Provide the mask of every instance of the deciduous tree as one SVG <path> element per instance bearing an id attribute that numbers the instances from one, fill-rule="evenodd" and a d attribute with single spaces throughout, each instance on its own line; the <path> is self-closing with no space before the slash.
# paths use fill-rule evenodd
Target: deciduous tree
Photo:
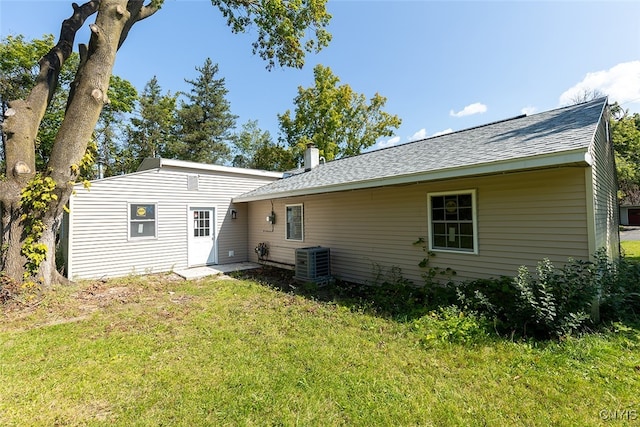
<path id="1" fill-rule="evenodd" d="M 38 77 L 39 67 L 39 61 L 54 45 L 54 36 L 49 34 L 37 39 L 27 40 L 21 35 L 7 37 L 0 42 L 0 101 L 2 112 L 0 123 L 4 121 L 5 113 L 9 108 L 9 101 L 26 97 L 33 82 Z M 45 166 L 52 148 L 56 133 L 63 119 L 66 102 L 65 91 L 67 93 L 73 80 L 73 73 L 78 64 L 78 54 L 72 54 L 60 71 L 59 84 L 52 98 L 39 127 L 35 145 L 35 152 L 36 168 L 41 171 Z M 2 151 L 0 151 L 0 163 L 4 165 L 4 157 L 5 133 L 2 133 Z"/>
<path id="2" fill-rule="evenodd" d="M 242 130 L 232 138 L 234 147 L 232 151 L 234 156 L 232 162 L 233 166 L 274 171 L 284 171 L 295 168 L 296 166 L 291 150 L 276 143 L 274 143 L 269 132 L 260 130 L 257 121 L 249 121 L 242 126 Z"/>
<path id="3" fill-rule="evenodd" d="M 618 104 L 614 104 L 611 108 L 612 113 L 611 126 L 611 137 L 615 152 L 619 192 L 619 195 L 622 202 L 629 205 L 636 205 L 640 204 L 640 113 L 630 114 L 622 109 Z"/>
<path id="4" fill-rule="evenodd" d="M 296 157 L 300 158 L 308 144 L 314 144 L 326 160 L 359 154 L 365 149 L 372 146 L 381 137 L 393 135 L 394 130 L 400 126 L 401 118 L 383 111 L 387 99 L 377 93 L 368 102 L 363 94 L 355 93 L 348 84 L 338 86 L 339 78 L 333 74 L 330 68 L 318 64 L 314 69 L 315 86 L 308 88 L 298 87 L 298 95 L 294 100 L 295 110 L 293 114 L 288 110 L 278 117 L 283 138 L 292 148 Z"/>
<path id="5" fill-rule="evenodd" d="M 118 158 L 121 145 L 126 133 L 126 114 L 133 112 L 138 97 L 137 90 L 130 82 L 117 76 L 111 76 L 108 92 L 109 103 L 105 105 L 101 113 L 95 132 L 95 154 L 98 168 L 90 168 L 92 173 L 82 178 L 93 179 L 101 175 L 106 177 L 121 173 Z"/>
<path id="6" fill-rule="evenodd" d="M 39 282 L 45 286 L 62 279 L 55 269 L 55 241 L 65 207 L 82 166 L 89 162 L 86 151 L 103 106 L 108 103 L 108 88 L 117 51 L 125 41 L 134 25 L 155 14 L 161 8 L 162 0 L 107 0 L 92 0 L 80 5 L 72 3 L 73 10 L 70 17 L 62 22 L 60 36 L 56 44 L 41 58 L 37 76 L 30 83 L 30 89 L 17 99 L 7 102 L 2 126 L 6 176 L 0 183 L 0 209 L 2 213 L 0 236 L 0 270 L 14 280 Z M 252 50 L 267 61 L 267 68 L 279 65 L 301 67 L 306 53 L 319 50 L 328 44 L 330 36 L 326 29 L 330 18 L 325 6 L 326 0 L 212 0 L 213 4 L 222 12 L 233 32 L 244 32 L 251 28 L 257 37 Z M 79 64 L 67 98 L 65 114 L 56 134 L 44 171 L 38 175 L 36 167 L 36 149 L 38 130 L 58 85 L 62 67 L 71 56 L 76 34 L 88 18 L 95 15 L 95 20 L 90 26 L 89 43 L 79 45 Z M 175 29 L 178 38 L 187 29 Z M 25 14 L 31 4 L 25 3 Z M 158 46 L 158 56 L 163 53 Z M 146 48 L 153 48 L 151 41 Z M 24 81 L 20 87 L 28 87 Z"/>

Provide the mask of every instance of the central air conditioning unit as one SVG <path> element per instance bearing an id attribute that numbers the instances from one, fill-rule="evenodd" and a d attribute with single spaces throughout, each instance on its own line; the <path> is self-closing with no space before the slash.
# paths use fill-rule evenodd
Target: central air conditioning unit
<path id="1" fill-rule="evenodd" d="M 317 247 L 299 248 L 295 250 L 295 274 L 294 278 L 298 281 L 303 282 L 328 283 L 331 279 L 330 256 L 330 248 Z"/>

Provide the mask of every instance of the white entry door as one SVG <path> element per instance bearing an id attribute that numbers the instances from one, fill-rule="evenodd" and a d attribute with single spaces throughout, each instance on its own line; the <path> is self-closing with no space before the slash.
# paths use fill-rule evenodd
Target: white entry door
<path id="1" fill-rule="evenodd" d="M 212 207 L 190 207 L 188 222 L 189 226 L 188 261 L 189 266 L 216 264 L 215 237 L 215 209 Z"/>

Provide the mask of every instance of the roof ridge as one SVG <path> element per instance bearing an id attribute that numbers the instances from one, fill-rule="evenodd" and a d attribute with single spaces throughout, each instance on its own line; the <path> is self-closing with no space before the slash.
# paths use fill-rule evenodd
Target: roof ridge
<path id="1" fill-rule="evenodd" d="M 425 141 L 474 130 L 498 124 L 533 116 L 552 113 L 558 111 L 570 108 L 574 108 L 578 106 L 590 103 L 601 103 L 608 97 L 604 96 L 575 104 L 563 106 L 552 109 L 534 113 L 529 115 L 525 113 L 487 123 L 485 123 L 470 127 L 442 134 L 415 140 L 404 143 L 378 149 L 369 151 L 351 156 L 347 157 L 342 157 L 331 162 L 350 158 L 357 157 L 369 154 L 378 153 L 387 150 L 394 149 L 400 147 Z"/>
<path id="2" fill-rule="evenodd" d="M 529 115 L 522 115 L 442 135 L 339 159 L 319 166 L 308 173 L 302 173 L 283 180 L 279 180 L 240 196 L 237 200 L 246 201 L 348 190 L 429 180 L 457 178 L 481 174 L 540 168 L 563 165 L 584 165 L 589 163 L 585 156 L 594 139 L 594 133 L 602 119 L 602 109 L 606 107 L 606 97 L 587 102 L 561 107 Z M 392 148 L 396 151 L 385 151 Z"/>

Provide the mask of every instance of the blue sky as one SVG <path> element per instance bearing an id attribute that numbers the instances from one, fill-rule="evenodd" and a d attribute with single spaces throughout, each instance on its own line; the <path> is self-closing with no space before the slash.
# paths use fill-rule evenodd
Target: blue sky
<path id="1" fill-rule="evenodd" d="M 140 92 L 154 74 L 165 93 L 189 90 L 184 80 L 197 78 L 197 68 L 209 57 L 219 65 L 219 78 L 224 76 L 232 112 L 239 116 L 238 125 L 254 119 L 276 139 L 279 134 L 277 116 L 292 108 L 298 87 L 313 86 L 313 66 L 319 63 L 329 67 L 341 81 L 369 98 L 377 92 L 387 98 L 386 111 L 399 116 L 403 122 L 395 136 L 381 139 L 378 148 L 507 118 L 521 114 L 549 110 L 568 103 L 577 91 L 598 89 L 633 112 L 640 112 L 640 1 L 417 1 L 329 0 L 328 9 L 333 16 L 329 29 L 333 36 L 331 44 L 320 53 L 309 55 L 303 70 L 277 68 L 268 72 L 262 60 L 251 53 L 252 34 L 232 35 L 217 9 L 206 0 L 166 0 L 165 5 L 157 14 L 135 25 L 129 37 L 118 53 L 114 73 L 132 82 Z M 0 37 L 21 34 L 30 39 L 51 33 L 57 36 L 62 20 L 71 15 L 70 1 L 0 0 Z M 88 41 L 86 30 L 76 38 L 76 43 Z"/>

